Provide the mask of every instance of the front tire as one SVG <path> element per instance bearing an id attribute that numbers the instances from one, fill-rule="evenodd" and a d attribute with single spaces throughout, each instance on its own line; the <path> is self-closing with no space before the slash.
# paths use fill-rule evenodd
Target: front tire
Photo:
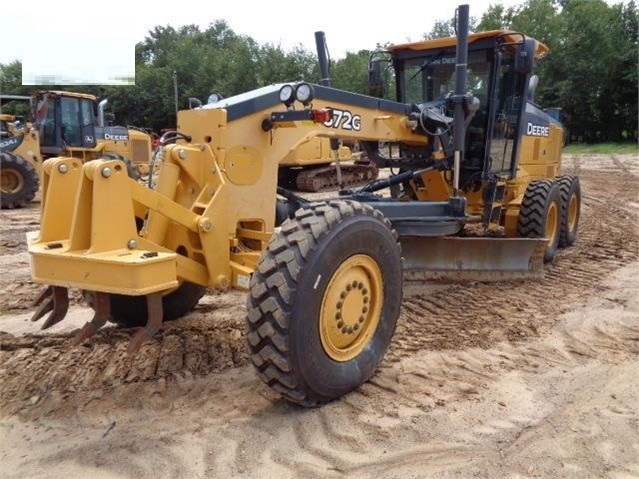
<path id="1" fill-rule="evenodd" d="M 262 256 L 251 281 L 251 289 L 247 304 L 247 335 L 252 361 L 261 379 L 270 387 L 290 401 L 307 406 L 313 406 L 333 400 L 357 388 L 374 374 L 391 341 L 399 314 L 402 296 L 402 269 L 397 235 L 380 212 L 367 205 L 352 201 L 332 201 L 328 203 L 314 203 L 297 211 L 294 219 L 285 221 L 279 233 L 272 238 Z"/>
<path id="2" fill-rule="evenodd" d="M 147 322 L 148 313 L 146 296 L 134 296 L 115 294 L 110 294 L 111 302 L 111 314 L 110 321 L 124 327 L 132 327 L 145 326 Z M 177 319 L 194 309 L 197 304 L 206 291 L 204 287 L 191 283 L 183 282 L 178 288 L 167 294 L 162 297 L 163 309 L 163 322 Z M 83 291 L 84 300 L 93 308 L 93 296 L 91 292 Z"/>
<path id="3" fill-rule="evenodd" d="M 21 208 L 34 199 L 39 187 L 39 179 L 36 171 L 33 165 L 19 156 L 4 152 L 0 154 L 1 199 L 1 208 L 6 209 Z"/>
<path id="4" fill-rule="evenodd" d="M 554 259 L 558 246 L 560 234 L 562 211 L 559 187 L 557 183 L 550 180 L 538 180 L 530 183 L 525 192 L 520 211 L 518 223 L 518 236 L 528 238 L 550 238 L 544 254 L 544 261 L 549 262 Z"/>

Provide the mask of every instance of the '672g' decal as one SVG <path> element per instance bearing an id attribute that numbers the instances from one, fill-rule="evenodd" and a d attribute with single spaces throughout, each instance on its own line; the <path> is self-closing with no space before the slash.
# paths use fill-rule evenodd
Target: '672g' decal
<path id="1" fill-rule="evenodd" d="M 357 114 L 354 114 L 347 110 L 332 109 L 332 118 L 324 123 L 324 126 L 331 128 L 340 128 L 346 130 L 361 131 L 361 116 Z"/>

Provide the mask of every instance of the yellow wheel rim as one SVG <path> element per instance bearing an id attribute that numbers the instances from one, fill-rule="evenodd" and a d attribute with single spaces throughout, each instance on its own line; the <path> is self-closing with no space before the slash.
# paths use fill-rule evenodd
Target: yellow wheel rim
<path id="1" fill-rule="evenodd" d="M 22 189 L 24 182 L 21 174 L 12 169 L 3 169 L 1 173 L 1 191 L 4 193 L 8 193 L 10 194 L 18 192 Z"/>
<path id="2" fill-rule="evenodd" d="M 381 272 L 376 262 L 369 255 L 359 254 L 351 257 L 341 264 L 331 278 L 323 296 L 320 313 L 320 334 L 321 342 L 325 352 L 331 359 L 341 362 L 348 361 L 360 354 L 372 338 L 380 320 L 383 298 L 383 280 Z"/>
<path id="3" fill-rule="evenodd" d="M 546 224 L 546 235 L 550 240 L 549 244 L 552 245 L 554 242 L 557 232 L 558 209 L 557 202 L 553 201 L 550 205 L 548 212 Z"/>
<path id="4" fill-rule="evenodd" d="M 572 195 L 570 199 L 567 221 L 568 225 L 568 230 L 571 231 L 575 229 L 577 222 L 579 210 L 579 203 L 577 195 Z"/>

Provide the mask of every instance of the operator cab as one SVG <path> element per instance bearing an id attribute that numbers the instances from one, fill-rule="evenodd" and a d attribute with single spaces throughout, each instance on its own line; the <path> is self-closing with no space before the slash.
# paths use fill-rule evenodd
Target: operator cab
<path id="1" fill-rule="evenodd" d="M 15 118 L 9 115 L 0 114 L 0 141 L 6 138 L 13 136 L 10 129 L 9 124 Z"/>
<path id="2" fill-rule="evenodd" d="M 36 126 L 39 131 L 42 145 L 41 150 L 43 154 L 48 156 L 59 155 L 69 148 L 96 148 L 96 142 L 95 126 L 96 120 L 95 106 L 96 102 L 95 96 L 77 93 L 48 91 L 50 92 L 36 92 L 34 106 L 35 110 L 33 115 L 36 121 Z"/>
<path id="3" fill-rule="evenodd" d="M 546 46 L 531 39 L 526 40 L 522 34 L 509 31 L 490 31 L 468 35 L 467 84 L 465 90 L 478 99 L 480 105 L 468 125 L 465 144 L 465 158 L 460 175 L 462 189 L 474 182 L 490 177 L 513 178 L 516 172 L 521 136 L 525 129 L 523 123 L 528 97 L 529 81 L 534 59 L 539 58 L 548 51 Z M 443 114 L 453 116 L 447 108 L 446 96 L 455 89 L 456 38 L 451 37 L 389 47 L 395 74 L 397 101 L 440 108 Z M 407 146 L 399 146 L 405 150 Z"/>

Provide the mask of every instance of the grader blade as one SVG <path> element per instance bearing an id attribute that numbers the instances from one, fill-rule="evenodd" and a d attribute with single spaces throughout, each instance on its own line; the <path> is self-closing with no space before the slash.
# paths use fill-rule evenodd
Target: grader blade
<path id="1" fill-rule="evenodd" d="M 447 281 L 492 281 L 537 279 L 543 277 L 543 258 L 548 239 L 510 238 L 462 238 L 440 237 L 406 237 L 401 239 L 404 275 L 406 281 L 440 280 Z"/>
<path id="2" fill-rule="evenodd" d="M 97 292 L 95 294 L 93 306 L 95 313 L 93 319 L 85 324 L 79 332 L 75 336 L 72 342 L 74 346 L 80 345 L 85 340 L 96 332 L 106 324 L 110 316 L 110 294 Z"/>
<path id="3" fill-rule="evenodd" d="M 39 306 L 31 318 L 32 322 L 38 321 L 46 314 L 51 312 L 40 329 L 47 329 L 62 320 L 67 314 L 69 303 L 67 288 L 55 286 L 47 286 L 38 296 L 34 302 L 33 306 Z"/>

